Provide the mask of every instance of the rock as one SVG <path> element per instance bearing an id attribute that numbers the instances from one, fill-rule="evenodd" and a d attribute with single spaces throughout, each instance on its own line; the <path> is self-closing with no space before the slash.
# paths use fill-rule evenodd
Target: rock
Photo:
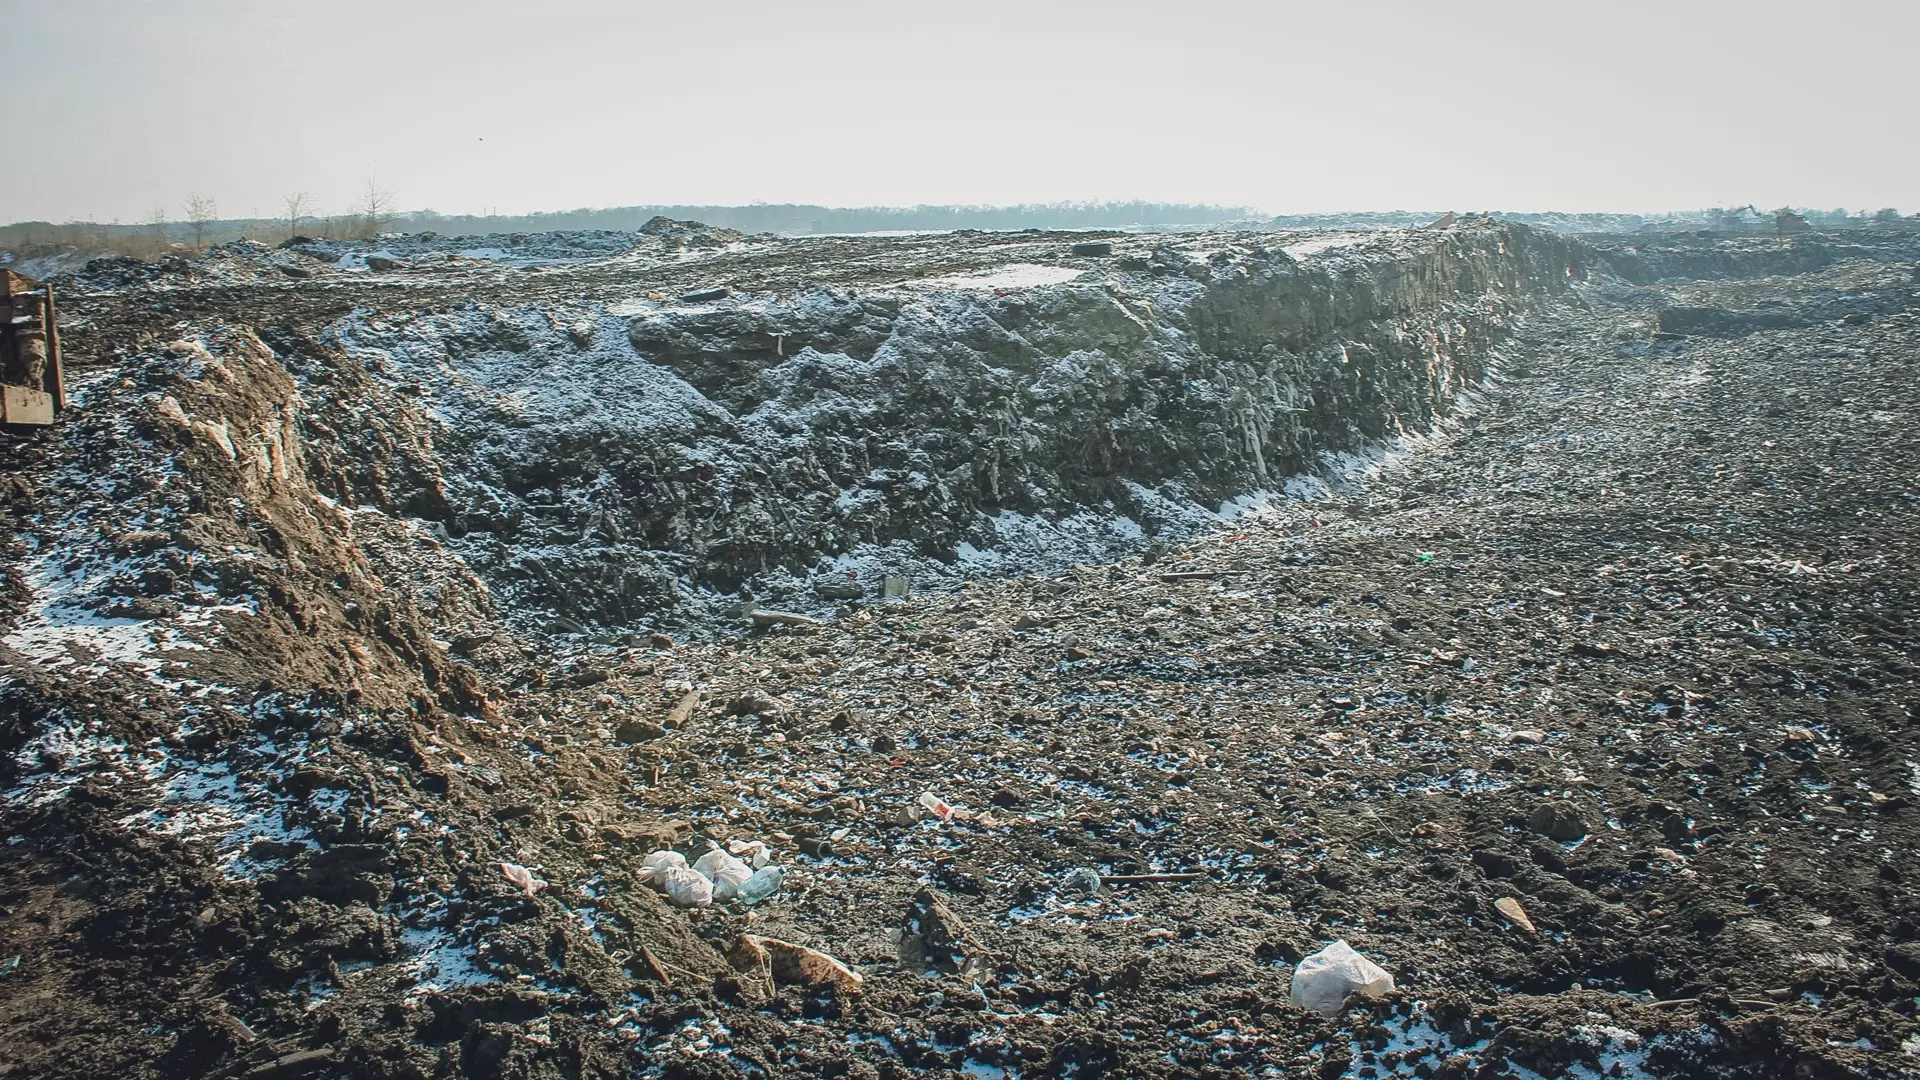
<path id="1" fill-rule="evenodd" d="M 1061 879 L 1061 890 L 1066 894 L 1072 896 L 1093 896 L 1099 894 L 1103 887 L 1102 877 L 1098 871 L 1087 867 L 1077 867 L 1068 871 Z"/>
<path id="2" fill-rule="evenodd" d="M 781 714 L 785 711 L 780 702 L 771 696 L 758 692 L 747 692 L 731 699 L 726 706 L 727 715 L 735 716 L 756 715 L 764 716 Z"/>
<path id="3" fill-rule="evenodd" d="M 936 971 L 948 974 L 961 974 L 984 962 L 976 953 L 981 951 L 961 920 L 941 898 L 930 889 L 922 889 L 910 905 L 902 926 L 899 959 L 902 966 L 912 972 Z"/>
<path id="4" fill-rule="evenodd" d="M 1588 824 L 1577 807 L 1565 801 L 1557 801 L 1539 805 L 1529 814 L 1528 827 L 1534 832 L 1560 842 L 1571 842 L 1586 836 L 1589 830 Z"/>
<path id="5" fill-rule="evenodd" d="M 1077 256 L 1102 256 L 1111 255 L 1113 251 L 1113 243 L 1104 241 L 1096 241 L 1094 242 L 1084 242 L 1072 244 L 1069 249 L 1070 253 Z"/>
<path id="6" fill-rule="evenodd" d="M 1920 942 L 1904 942 L 1888 947 L 1882 956 L 1887 966 L 1897 973 L 1909 979 L 1920 981 Z"/>
<path id="7" fill-rule="evenodd" d="M 1513 744 L 1532 745 L 1543 743 L 1547 740 L 1547 733 L 1536 730 L 1519 730 L 1508 733 L 1506 741 Z"/>
<path id="8" fill-rule="evenodd" d="M 858 581 L 835 580 L 826 580 L 815 584 L 814 591 L 820 598 L 828 600 L 852 600 L 862 598 L 865 594 L 865 589 Z"/>
<path id="9" fill-rule="evenodd" d="M 631 744 L 654 741 L 665 736 L 668 732 L 661 725 L 641 720 L 627 720 L 620 723 L 615 730 L 615 737 L 617 741 Z"/>

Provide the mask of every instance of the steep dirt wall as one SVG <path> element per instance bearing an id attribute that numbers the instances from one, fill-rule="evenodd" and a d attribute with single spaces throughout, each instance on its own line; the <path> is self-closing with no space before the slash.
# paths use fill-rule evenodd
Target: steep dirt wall
<path id="1" fill-rule="evenodd" d="M 870 591 L 889 569 L 937 575 L 943 565 L 1018 548 L 1034 560 L 1088 558 L 1214 522 L 1220 504 L 1320 467 L 1325 455 L 1431 427 L 1482 377 L 1516 315 L 1586 275 L 1587 255 L 1579 242 L 1513 225 L 1486 224 L 1442 233 L 1340 238 L 1289 250 L 1248 238 L 1166 244 L 1092 274 L 1013 265 L 996 274 L 858 288 L 824 286 L 698 303 L 654 302 L 629 315 L 599 305 L 506 307 L 471 304 L 435 312 L 346 320 L 317 344 L 344 353 L 382 389 L 336 410 L 340 440 L 364 439 L 406 415 L 423 418 L 433 462 L 384 470 L 380 505 L 443 524 L 454 546 L 516 611 L 556 615 L 552 627 L 632 626 L 692 617 L 714 593 L 791 602 Z"/>
<path id="2" fill-rule="evenodd" d="M 214 690 L 251 693 L 260 688 L 321 691 L 365 709 L 486 711 L 486 699 L 475 673 L 449 654 L 439 636 L 490 623 L 494 612 L 485 588 L 464 565 L 393 517 L 340 504 L 316 487 L 306 434 L 317 418 L 276 354 L 249 331 L 214 325 L 189 330 L 172 344 L 143 351 L 112 372 L 91 373 L 78 386 L 76 410 L 45 437 L 6 445 L 4 510 L 14 538 L 0 660 L 32 660 L 9 670 L 46 674 L 8 684 L 0 697 L 10 718 L 61 708 L 93 709 L 87 688 L 125 679 L 128 700 L 192 701 Z M 0 730 L 0 752 L 26 738 L 26 725 Z M 182 723 L 157 711 L 145 724 L 157 733 Z"/>

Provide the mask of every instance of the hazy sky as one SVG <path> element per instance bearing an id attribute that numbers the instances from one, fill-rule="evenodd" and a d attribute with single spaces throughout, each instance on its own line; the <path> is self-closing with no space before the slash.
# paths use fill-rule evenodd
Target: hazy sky
<path id="1" fill-rule="evenodd" d="M 1239 203 L 1272 212 L 1397 208 L 1643 210 L 1737 204 L 1920 208 L 1920 146 L 1914 84 L 1920 24 L 1917 0 L 1660 0 L 1159 1 L 683 0 L 0 0 L 0 99 L 8 102 L 0 220 L 142 220 L 159 204 L 175 217 L 192 191 L 215 198 L 223 216 L 275 215 L 283 192 L 309 190 L 324 210 L 343 210 L 372 175 L 407 208 L 505 212 L 648 203 L 813 202 L 840 205 L 1142 199 Z"/>

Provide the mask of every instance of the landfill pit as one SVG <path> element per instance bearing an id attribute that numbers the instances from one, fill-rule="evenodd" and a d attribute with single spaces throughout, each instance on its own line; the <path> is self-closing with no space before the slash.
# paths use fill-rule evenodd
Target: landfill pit
<path id="1" fill-rule="evenodd" d="M 1915 691 L 1916 235 L 1570 239 L 1494 222 L 1437 232 L 764 239 L 675 224 L 636 235 L 226 249 L 180 265 L 97 264 L 60 281 L 75 407 L 53 432 L 0 445 L 6 600 L 0 614 L 0 996 L 1 1076 L 629 1077 L 1907 1076 L 1920 1064 L 1920 952 L 1912 887 L 1920 768 Z M 756 903 L 672 904 L 648 856 L 733 847 L 782 871 Z M 1310 1009 L 1297 977 L 1344 940 L 1393 987 Z"/>

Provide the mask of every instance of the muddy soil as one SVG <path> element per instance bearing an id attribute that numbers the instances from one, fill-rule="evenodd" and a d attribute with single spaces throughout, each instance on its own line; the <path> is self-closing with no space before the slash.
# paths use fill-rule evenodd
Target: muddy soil
<path id="1" fill-rule="evenodd" d="M 114 373 L 132 403 L 172 396 L 181 415 L 83 410 L 102 446 L 145 447 L 184 463 L 179 476 L 91 475 L 78 440 L 7 445 L 8 570 L 0 692 L 0 1076 L 529 1077 L 1913 1076 L 1920 1073 L 1920 734 L 1915 652 L 1920 606 L 1920 322 L 1910 244 L 1802 265 L 1782 241 L 1778 277 L 1758 255 L 1718 278 L 1643 284 L 1604 274 L 1527 317 L 1475 411 L 1345 486 L 1124 561 L 851 605 L 835 617 L 689 643 L 658 634 L 618 649 L 543 640 L 503 629 L 483 583 L 438 538 L 319 496 L 331 463 L 288 471 L 290 382 L 243 336 L 209 355 L 156 351 Z M 762 840 L 788 875 L 769 901 L 676 910 L 639 878 L 643 855 Z M 1392 973 L 1398 989 L 1325 1018 L 1288 1002 L 1293 964 L 1342 939 Z M 851 966 L 860 985 L 731 963 L 744 933 L 810 946 Z M 221 400 L 278 452 L 222 464 L 195 420 L 226 378 L 250 389 Z M 164 329 L 136 289 L 83 314 L 95 342 Z M 53 642 L 31 628 L 50 588 L 100 616 L 101 636 Z M 343 318 L 323 291 L 289 291 L 278 322 Z M 158 661 L 112 636 L 164 615 L 175 629 Z M 282 298 L 235 284 L 225 319 L 244 324 Z M 91 545 L 112 550 L 120 571 L 76 580 Z M 1531 930 L 1494 905 L 1517 900 Z"/>

